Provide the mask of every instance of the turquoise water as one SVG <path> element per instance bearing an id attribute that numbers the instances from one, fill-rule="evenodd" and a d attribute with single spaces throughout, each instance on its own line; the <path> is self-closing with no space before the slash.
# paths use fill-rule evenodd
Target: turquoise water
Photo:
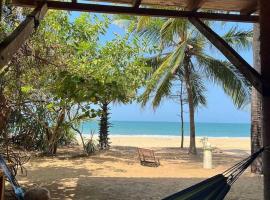
<path id="1" fill-rule="evenodd" d="M 129 121 L 111 121 L 112 126 L 110 129 L 110 134 L 115 135 L 142 135 L 171 136 L 180 136 L 180 123 L 176 122 L 151 122 Z M 250 124 L 246 123 L 196 123 L 196 136 L 221 137 L 250 137 Z M 90 122 L 84 122 L 82 125 L 82 130 L 84 134 L 89 134 L 91 130 L 98 134 L 98 121 L 92 121 Z M 188 136 L 189 134 L 189 123 L 185 123 L 184 126 L 185 135 Z"/>

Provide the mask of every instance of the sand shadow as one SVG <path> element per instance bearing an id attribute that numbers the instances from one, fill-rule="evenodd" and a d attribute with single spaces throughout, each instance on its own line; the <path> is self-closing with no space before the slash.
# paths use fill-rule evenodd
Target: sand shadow
<path id="1" fill-rule="evenodd" d="M 125 199 L 134 200 L 154 200 L 161 199 L 165 197 L 188 187 L 201 181 L 203 179 L 195 178 L 116 178 L 94 177 L 85 177 L 76 180 L 74 186 L 65 186 L 65 180 L 61 180 L 47 185 L 52 194 L 52 199 L 56 200 L 65 199 L 88 200 L 127 200 Z M 242 177 L 232 188 L 226 199 L 229 200 L 257 200 L 262 199 L 262 180 L 256 178 Z M 253 186 L 252 190 L 248 187 Z"/>

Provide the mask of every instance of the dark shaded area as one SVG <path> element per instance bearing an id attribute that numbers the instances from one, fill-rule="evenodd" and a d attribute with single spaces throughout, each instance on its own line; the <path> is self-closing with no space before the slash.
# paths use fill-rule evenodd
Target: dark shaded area
<path id="1" fill-rule="evenodd" d="M 191 178 L 185 179 L 187 178 L 123 178 L 89 177 L 82 177 L 77 180 L 77 185 L 68 187 L 63 185 L 62 180 L 54 181 L 45 186 L 51 191 L 52 199 L 56 200 L 65 199 L 74 199 L 85 200 L 89 199 L 102 200 L 123 200 L 127 199 L 132 200 L 153 200 L 160 199 L 186 188 L 194 184 L 203 180 L 204 179 Z M 226 199 L 229 200 L 258 200 L 262 199 L 262 193 L 255 193 L 252 191 L 262 191 L 262 178 L 256 177 L 253 178 L 243 177 L 233 186 Z M 251 189 L 244 184 L 247 182 L 252 183 L 253 188 Z M 146 191 L 156 191 L 154 192 L 144 192 Z M 75 174 L 74 177 L 78 177 Z"/>

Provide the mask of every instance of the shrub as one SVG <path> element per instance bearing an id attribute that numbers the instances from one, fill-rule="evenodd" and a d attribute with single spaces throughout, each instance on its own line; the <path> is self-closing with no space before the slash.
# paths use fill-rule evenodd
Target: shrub
<path id="1" fill-rule="evenodd" d="M 92 132 L 91 130 L 91 137 L 87 142 L 85 146 L 85 150 L 88 155 L 94 154 L 95 152 L 99 150 L 99 146 L 98 141 L 93 138 L 94 134 L 93 130 Z"/>

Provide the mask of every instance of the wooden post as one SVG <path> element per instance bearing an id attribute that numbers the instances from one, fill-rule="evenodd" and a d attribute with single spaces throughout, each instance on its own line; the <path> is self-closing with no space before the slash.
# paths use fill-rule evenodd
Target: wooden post
<path id="1" fill-rule="evenodd" d="M 261 63 L 261 73 L 263 81 L 264 86 L 270 84 L 270 36 L 269 38 L 270 32 L 270 28 L 269 24 L 270 18 L 270 0 L 259 0 L 260 14 L 260 37 L 261 45 L 260 43 Z M 262 107 L 263 113 L 263 146 L 270 146 L 270 90 L 265 87 L 263 87 Z M 265 151 L 263 154 L 263 162 L 264 184 L 264 200 L 270 200 L 270 151 Z"/>

